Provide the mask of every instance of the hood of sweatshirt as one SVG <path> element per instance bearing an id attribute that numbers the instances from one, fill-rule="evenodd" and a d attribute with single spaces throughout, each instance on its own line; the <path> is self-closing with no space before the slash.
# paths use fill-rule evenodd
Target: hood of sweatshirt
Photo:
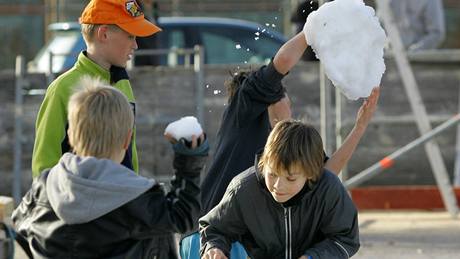
<path id="1" fill-rule="evenodd" d="M 59 161 L 57 165 L 52 168 L 49 173 L 46 182 L 46 190 L 50 204 L 57 216 L 67 224 L 79 224 L 88 222 L 106 214 L 136 198 L 149 189 L 155 184 L 155 181 L 135 174 L 135 172 L 109 159 L 99 159 L 92 157 L 82 157 L 69 153 L 65 153 Z"/>

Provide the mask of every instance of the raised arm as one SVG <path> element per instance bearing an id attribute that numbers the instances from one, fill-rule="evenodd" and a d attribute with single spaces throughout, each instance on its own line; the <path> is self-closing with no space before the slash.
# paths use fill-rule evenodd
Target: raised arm
<path id="1" fill-rule="evenodd" d="M 278 51 L 274 58 L 273 62 L 276 70 L 280 73 L 284 75 L 299 61 L 307 47 L 307 43 L 306 38 L 302 31 L 285 43 Z"/>
<path id="2" fill-rule="evenodd" d="M 373 89 L 371 94 L 368 99 L 364 101 L 357 114 L 357 118 L 354 127 L 347 137 L 343 143 L 325 164 L 325 168 L 338 175 L 345 165 L 349 160 L 354 152 L 361 138 L 364 134 L 368 125 L 377 106 L 379 96 L 381 88 L 377 87 Z"/>

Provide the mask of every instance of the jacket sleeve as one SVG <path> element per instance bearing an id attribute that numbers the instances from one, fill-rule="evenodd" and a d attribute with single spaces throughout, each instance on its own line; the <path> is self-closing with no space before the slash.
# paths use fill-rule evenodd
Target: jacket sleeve
<path id="1" fill-rule="evenodd" d="M 32 159 L 32 172 L 34 177 L 40 175 L 43 170 L 50 168 L 56 164 L 62 155 L 62 147 L 61 145 L 66 136 L 67 114 L 67 98 L 63 97 L 62 93 L 58 92 L 55 84 L 55 87 L 50 86 L 41 105 L 36 122 L 36 133 Z"/>
<path id="2" fill-rule="evenodd" d="M 196 227 L 200 213 L 201 208 L 200 203 L 200 190 L 199 186 L 200 180 L 200 174 L 204 166 L 205 162 L 207 156 L 196 156 L 182 155 L 176 153 L 173 164 L 175 171 L 175 176 L 171 183 L 172 185 L 171 190 L 165 195 L 163 189 L 160 185 L 156 185 L 133 201 L 125 205 L 130 214 L 138 221 L 131 224 L 131 232 L 134 237 L 140 239 L 149 237 L 154 234 L 177 233 L 184 233 L 191 230 Z"/>
<path id="3" fill-rule="evenodd" d="M 201 245 L 200 251 L 201 257 L 209 250 L 213 248 L 218 248 L 230 259 L 230 254 L 231 244 L 236 241 L 240 240 L 242 235 L 247 232 L 247 227 L 243 224 L 242 213 L 239 205 L 238 196 L 238 188 L 233 184 L 231 182 L 221 202 L 208 213 L 199 220 Z"/>
<path id="4" fill-rule="evenodd" d="M 268 106 L 280 100 L 284 96 L 284 92 L 281 81 L 284 77 L 284 75 L 280 74 L 275 68 L 271 61 L 267 66 L 263 66 L 258 70 L 251 73 L 246 80 L 245 79 L 236 94 L 234 100 L 236 103 L 236 111 L 237 121 L 239 125 L 245 125 L 248 120 L 252 120 L 258 116 L 266 110 Z"/>
<path id="5" fill-rule="evenodd" d="M 320 228 L 320 230 L 325 238 L 322 241 L 317 243 L 310 248 L 306 250 L 304 254 L 310 256 L 314 259 L 339 258 L 349 258 L 357 252 L 360 246 L 359 239 L 359 235 L 357 211 L 353 203 L 345 189 L 338 179 L 334 183 L 334 188 L 327 191 L 326 199 L 327 203 Z"/>

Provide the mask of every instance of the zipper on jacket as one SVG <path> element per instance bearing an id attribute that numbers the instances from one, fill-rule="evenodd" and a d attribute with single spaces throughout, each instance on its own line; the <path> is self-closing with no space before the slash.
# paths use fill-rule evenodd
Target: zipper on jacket
<path id="1" fill-rule="evenodd" d="M 292 235 L 291 216 L 291 207 L 287 207 L 289 208 L 284 208 L 285 229 L 286 235 L 285 240 L 286 245 L 285 254 L 285 258 L 288 259 L 292 259 Z"/>

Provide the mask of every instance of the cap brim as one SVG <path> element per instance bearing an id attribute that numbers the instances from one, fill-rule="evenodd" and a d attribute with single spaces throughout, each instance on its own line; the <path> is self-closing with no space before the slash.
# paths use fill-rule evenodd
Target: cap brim
<path id="1" fill-rule="evenodd" d="M 143 18 L 141 19 L 135 20 L 132 22 L 120 24 L 116 24 L 118 26 L 124 30 L 132 35 L 139 37 L 144 37 L 152 35 L 162 30 L 160 28 L 147 20 Z"/>

